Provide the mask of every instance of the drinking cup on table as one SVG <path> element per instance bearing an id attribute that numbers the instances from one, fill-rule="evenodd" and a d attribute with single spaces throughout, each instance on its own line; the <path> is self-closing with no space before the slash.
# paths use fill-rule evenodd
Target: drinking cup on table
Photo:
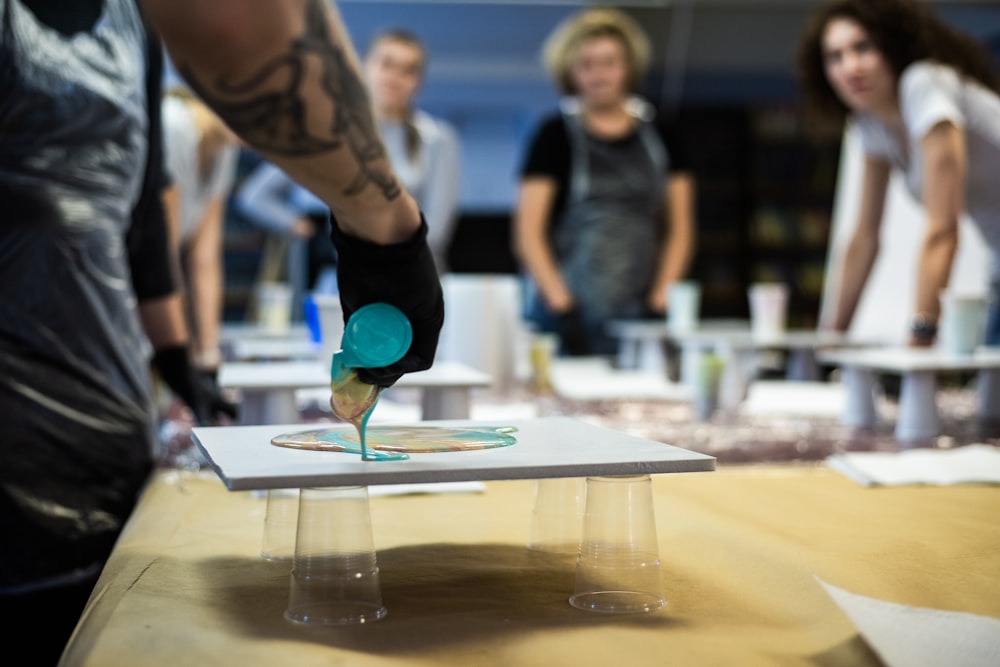
<path id="1" fill-rule="evenodd" d="M 667 325 L 673 333 L 689 332 L 697 328 L 700 315 L 701 287 L 696 281 L 678 281 L 667 286 Z"/>
<path id="2" fill-rule="evenodd" d="M 754 283 L 748 289 L 749 304 L 751 317 L 751 330 L 754 341 L 765 342 L 779 340 L 786 330 L 788 302 L 788 289 L 786 285 L 779 283 Z"/>
<path id="3" fill-rule="evenodd" d="M 258 284 L 255 290 L 257 310 L 257 323 L 267 332 L 273 334 L 280 334 L 287 333 L 290 328 L 293 295 L 291 286 L 287 284 L 270 282 Z"/>
<path id="4" fill-rule="evenodd" d="M 962 294 L 951 292 L 942 292 L 941 299 L 940 339 L 943 348 L 950 353 L 958 355 L 972 355 L 983 340 L 987 301 L 984 296 Z"/>
<path id="5" fill-rule="evenodd" d="M 380 578 L 372 532 L 367 485 L 348 487 L 302 488 L 300 496 L 298 523 L 288 604 L 284 614 L 286 619 L 297 623 L 321 625 L 349 625 L 373 622 L 383 618 L 387 612 L 382 599 Z"/>
<path id="6" fill-rule="evenodd" d="M 316 305 L 319 323 L 321 351 L 322 357 L 326 364 L 330 364 L 333 356 L 341 347 L 342 339 L 345 327 L 343 316 L 343 311 L 339 296 L 335 294 L 314 294 L 312 298 Z"/>
<path id="7" fill-rule="evenodd" d="M 584 610 L 612 614 L 648 612 L 662 607 L 665 603 L 660 572 L 660 563 L 650 475 L 587 477 L 587 484 L 583 532 L 577 562 L 574 592 L 568 600 L 573 607 Z"/>

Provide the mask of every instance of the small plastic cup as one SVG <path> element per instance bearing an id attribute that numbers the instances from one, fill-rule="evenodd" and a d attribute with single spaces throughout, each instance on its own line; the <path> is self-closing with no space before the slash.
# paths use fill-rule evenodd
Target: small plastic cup
<path id="1" fill-rule="evenodd" d="M 701 286 L 695 281 L 679 281 L 671 284 L 667 287 L 667 297 L 668 309 L 667 322 L 670 329 L 673 333 L 690 332 L 697 328 L 700 316 Z"/>
<path id="2" fill-rule="evenodd" d="M 755 283 L 749 287 L 748 294 L 751 319 L 751 332 L 754 340 L 761 342 L 769 342 L 778 340 L 785 334 L 786 330 L 789 290 L 786 285 L 779 283 Z"/>
<path id="3" fill-rule="evenodd" d="M 547 478 L 537 480 L 530 538 L 527 546 L 531 550 L 563 554 L 578 554 L 582 530 L 586 493 L 586 478 Z"/>
<path id="4" fill-rule="evenodd" d="M 611 614 L 643 613 L 656 610 L 666 603 L 663 592 L 650 475 L 588 477 L 583 532 L 577 562 L 574 592 L 569 599 L 570 606 L 583 610 Z"/>
<path id="5" fill-rule="evenodd" d="M 297 534 L 288 604 L 283 615 L 287 620 L 303 624 L 326 625 L 350 625 L 374 622 L 386 616 L 387 610 L 383 603 L 379 571 L 372 533 L 367 486 L 303 488 L 301 492 Z"/>
<path id="6" fill-rule="evenodd" d="M 343 334 L 345 327 L 343 317 L 343 312 L 339 296 L 335 294 L 316 294 L 311 297 L 315 303 L 319 328 L 319 338 L 321 354 L 326 363 L 331 363 L 333 356 L 341 347 Z"/>
<path id="7" fill-rule="evenodd" d="M 958 294 L 945 292 L 941 296 L 941 343 L 944 349 L 951 354 L 965 356 L 973 354 L 983 339 L 988 300 L 983 296 Z"/>
<path id="8" fill-rule="evenodd" d="M 256 288 L 257 323 L 267 332 L 273 334 L 283 334 L 289 332 L 291 316 L 293 293 L 290 285 L 283 283 L 261 283 Z"/>
<path id="9" fill-rule="evenodd" d="M 272 489 L 267 491 L 264 527 L 261 554 L 265 559 L 280 561 L 290 561 L 294 554 L 297 526 L 299 503 L 299 489 Z"/>

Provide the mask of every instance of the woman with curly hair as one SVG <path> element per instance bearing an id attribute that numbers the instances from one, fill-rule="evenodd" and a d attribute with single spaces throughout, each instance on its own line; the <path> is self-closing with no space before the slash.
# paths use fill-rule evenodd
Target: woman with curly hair
<path id="1" fill-rule="evenodd" d="M 862 188 L 856 226 L 844 259 L 840 288 L 833 315 L 832 328 L 847 330 L 879 250 L 879 231 L 890 174 L 896 169 L 904 175 L 908 190 L 926 212 L 926 225 L 918 260 L 915 307 L 910 332 L 910 345 L 929 346 L 935 341 L 940 310 L 939 295 L 948 283 L 957 247 L 960 215 L 967 214 L 981 231 L 992 252 L 991 302 L 986 335 L 986 344 L 1000 344 L 1000 96 L 995 66 L 984 46 L 938 19 L 926 5 L 912 0 L 835 0 L 817 10 L 801 38 L 798 57 L 799 76 L 807 110 L 816 121 L 851 122 L 857 127 L 865 155 Z"/>
<path id="2" fill-rule="evenodd" d="M 617 343 L 603 330 L 608 321 L 618 318 L 665 317 L 666 286 L 686 276 L 692 256 L 694 241 L 694 182 L 672 125 L 645 100 L 635 94 L 647 68 L 649 48 L 647 37 L 628 15 L 613 9 L 587 9 L 570 16 L 547 39 L 543 54 L 545 64 L 563 98 L 560 109 L 543 119 L 531 140 L 520 176 L 519 200 L 515 216 L 515 249 L 528 275 L 527 317 L 541 330 L 559 334 L 564 355 L 613 355 Z"/>

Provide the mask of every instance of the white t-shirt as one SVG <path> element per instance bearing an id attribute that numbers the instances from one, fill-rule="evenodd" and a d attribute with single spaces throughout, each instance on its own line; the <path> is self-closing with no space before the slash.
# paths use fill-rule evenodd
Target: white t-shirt
<path id="1" fill-rule="evenodd" d="M 407 154 L 405 126 L 398 122 L 384 122 L 378 125 L 395 171 L 403 185 L 415 198 L 423 213 L 428 225 L 428 242 L 440 272 L 447 272 L 446 255 L 455 226 L 460 194 L 460 152 L 457 134 L 451 125 L 420 110 L 415 110 L 412 121 L 420 140 L 416 158 L 412 161 Z"/>
<path id="2" fill-rule="evenodd" d="M 234 145 L 226 145 L 216 156 L 209 172 L 204 179 L 200 178 L 199 155 L 200 134 L 194 123 L 193 117 L 186 103 L 178 98 L 168 96 L 163 100 L 162 117 L 166 168 L 178 190 L 180 213 L 180 233 L 182 242 L 188 241 L 196 231 L 210 201 L 218 197 L 228 197 L 234 181 L 238 148 Z"/>
<path id="3" fill-rule="evenodd" d="M 993 254 L 995 266 L 1000 266 L 1000 96 L 976 82 L 961 77 L 953 67 L 922 60 L 907 67 L 899 80 L 899 103 L 907 137 L 899 136 L 872 114 L 857 114 L 853 116 L 866 154 L 884 159 L 904 174 L 907 187 L 913 197 L 922 202 L 923 178 L 922 140 L 935 125 L 948 120 L 965 131 L 968 158 L 965 211 L 982 233 Z"/>

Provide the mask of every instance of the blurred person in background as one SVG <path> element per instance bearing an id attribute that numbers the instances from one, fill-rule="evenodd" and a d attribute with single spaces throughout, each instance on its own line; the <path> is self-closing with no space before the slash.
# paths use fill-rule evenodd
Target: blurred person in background
<path id="1" fill-rule="evenodd" d="M 382 30 L 371 40 L 363 62 L 363 71 L 372 99 L 379 128 L 395 169 L 402 183 L 416 198 L 428 223 L 428 241 L 440 273 L 447 272 L 447 252 L 452 239 L 457 218 L 461 181 L 460 148 L 457 134 L 451 124 L 416 107 L 416 98 L 424 80 L 428 64 L 427 49 L 416 34 L 400 28 Z"/>
<path id="2" fill-rule="evenodd" d="M 613 9 L 586 9 L 568 18 L 545 40 L 543 60 L 562 97 L 559 111 L 543 119 L 532 136 L 522 168 L 514 224 L 514 249 L 526 273 L 526 317 L 541 331 L 556 332 L 560 337 L 562 355 L 613 355 L 618 345 L 604 329 L 609 320 L 665 316 L 667 286 L 687 276 L 695 246 L 695 182 L 676 130 L 649 102 L 636 94 L 648 66 L 649 48 L 647 36 L 628 15 Z"/>
<path id="3" fill-rule="evenodd" d="M 808 111 L 816 123 L 850 121 L 857 127 L 864 152 L 862 187 L 854 231 L 840 268 L 838 296 L 828 328 L 847 331 L 879 251 L 879 236 L 888 184 L 893 170 L 903 175 L 910 194 L 921 204 L 926 215 L 916 274 L 916 295 L 910 331 L 910 345 L 927 347 L 935 342 L 940 311 L 939 295 L 948 286 L 957 247 L 960 215 L 967 214 L 980 230 L 994 256 L 986 334 L 986 344 L 1000 345 L 1000 100 L 997 66 L 983 45 L 937 18 L 928 5 L 912 0 L 836 0 L 819 7 L 801 37 L 798 56 L 799 77 Z"/>
<path id="4" fill-rule="evenodd" d="M 178 282 L 183 285 L 190 329 L 193 341 L 193 363 L 197 371 L 215 383 L 221 358 L 220 331 L 223 317 L 224 275 L 223 240 L 228 199 L 233 186 L 240 142 L 224 123 L 186 87 L 170 87 L 163 98 L 162 117 L 167 171 L 172 183 L 165 201 L 173 248 L 180 264 Z"/>

